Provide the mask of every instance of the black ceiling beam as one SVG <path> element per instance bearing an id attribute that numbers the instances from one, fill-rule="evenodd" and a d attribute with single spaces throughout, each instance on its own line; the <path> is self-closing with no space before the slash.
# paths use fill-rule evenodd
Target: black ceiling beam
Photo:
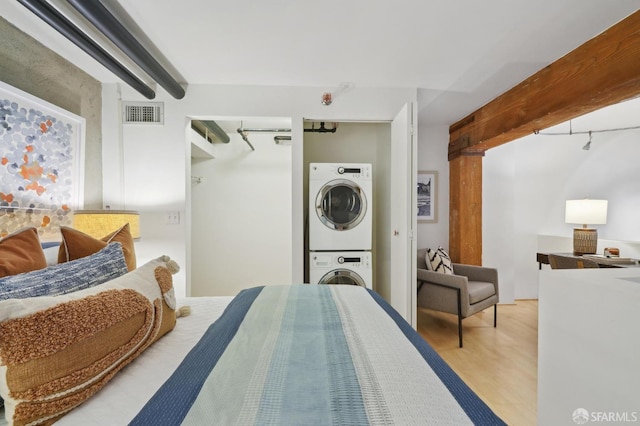
<path id="1" fill-rule="evenodd" d="M 46 2 L 42 0 L 17 0 L 24 6 L 63 35 L 125 82 L 144 96 L 149 99 L 155 99 L 155 92 L 147 85 L 80 30 L 71 22 L 54 8 Z"/>
<path id="2" fill-rule="evenodd" d="M 111 13 L 104 7 L 100 1 L 92 0 L 67 0 L 74 8 L 88 20 L 151 77 L 176 99 L 182 99 L 185 95 L 185 91 L 180 85 L 166 70 Z"/>

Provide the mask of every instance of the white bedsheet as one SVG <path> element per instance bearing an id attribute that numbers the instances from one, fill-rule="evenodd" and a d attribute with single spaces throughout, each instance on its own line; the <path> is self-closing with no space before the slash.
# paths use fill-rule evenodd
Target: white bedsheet
<path id="1" fill-rule="evenodd" d="M 191 306 L 191 315 L 178 319 L 174 329 L 155 343 L 130 364 L 117 374 L 106 386 L 90 399 L 63 417 L 56 425 L 102 425 L 109 426 L 126 425 L 132 420 L 144 404 L 166 380 L 200 338 L 212 322 L 220 316 L 233 297 L 200 297 L 179 299 L 177 306 Z M 6 424 L 3 414 L 0 425 Z"/>

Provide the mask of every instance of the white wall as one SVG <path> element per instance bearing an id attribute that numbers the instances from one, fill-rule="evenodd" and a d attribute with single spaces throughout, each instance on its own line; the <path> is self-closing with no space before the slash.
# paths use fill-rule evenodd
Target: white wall
<path id="1" fill-rule="evenodd" d="M 199 183 L 191 183 L 191 225 L 193 232 L 191 236 L 191 295 L 196 296 L 210 296 L 235 295 L 242 289 L 259 285 L 292 284 L 292 252 L 291 145 L 275 144 L 273 134 L 263 133 L 249 133 L 248 138 L 254 147 L 254 151 L 242 140 L 240 134 L 232 133 L 228 144 L 212 144 L 214 159 L 192 161 L 191 175 L 200 179 Z M 266 120 L 259 126 L 248 126 L 245 121 L 244 127 L 263 128 L 290 128 L 290 122 L 283 126 L 281 119 L 275 125 Z"/>
<path id="2" fill-rule="evenodd" d="M 104 203 L 118 209 L 125 203 L 127 208 L 141 210 L 142 238 L 135 247 L 140 263 L 166 253 L 184 267 L 174 278 L 177 296 L 189 294 L 190 245 L 189 236 L 192 231 L 190 222 L 184 220 L 178 225 L 167 225 L 164 220 L 167 211 L 180 211 L 182 219 L 190 217 L 190 163 L 187 133 L 189 117 L 206 116 L 219 116 L 292 117 L 292 261 L 294 282 L 303 282 L 304 251 L 303 246 L 303 161 L 302 156 L 303 122 L 305 118 L 326 121 L 367 121 L 372 120 L 391 121 L 406 102 L 415 102 L 417 97 L 416 89 L 381 89 L 355 88 L 338 96 L 330 106 L 321 105 L 322 94 L 327 88 L 192 85 L 188 87 L 186 97 L 177 101 L 158 89 L 157 100 L 165 103 L 165 124 L 161 126 L 124 126 L 120 135 L 120 115 L 109 111 L 117 111 L 118 85 L 105 85 L 103 93 L 105 97 L 103 120 L 103 193 Z M 145 101 L 129 87 L 122 87 L 122 99 L 132 101 Z M 118 159 L 121 144 L 124 155 Z M 117 172 L 123 163 L 123 173 Z"/>
<path id="3" fill-rule="evenodd" d="M 482 255 L 483 265 L 498 268 L 500 292 L 500 303 L 513 303 L 515 296 L 515 287 L 516 277 L 520 278 L 526 271 L 520 271 L 518 261 L 512 261 L 518 257 L 517 247 L 523 244 L 526 239 L 526 233 L 519 227 L 520 223 L 516 219 L 520 206 L 517 192 L 513 185 L 494 185 L 493 182 L 512 182 L 515 172 L 516 164 L 510 159 L 515 149 L 515 144 L 508 144 L 495 156 L 500 158 L 491 162 L 484 158 L 483 163 L 483 187 L 482 214 L 483 218 L 482 229 Z M 496 233 L 496 226 L 500 227 Z"/>
<path id="4" fill-rule="evenodd" d="M 581 149 L 588 140 L 588 135 L 555 136 L 533 135 L 487 151 L 483 161 L 483 263 L 495 265 L 500 270 L 501 295 L 512 294 L 515 299 L 538 297 L 538 265 L 535 260 L 536 251 L 557 251 L 562 246 L 564 251 L 572 251 L 571 240 L 573 225 L 564 223 L 565 200 L 587 198 L 609 200 L 607 224 L 595 226 L 599 237 L 598 253 L 606 246 L 629 247 L 621 252 L 622 257 L 640 257 L 640 252 L 633 250 L 635 242 L 640 241 L 640 228 L 637 217 L 640 210 L 640 169 L 637 158 L 640 154 L 640 129 L 619 132 L 593 133 L 591 149 L 587 151 Z M 572 120 L 572 132 L 626 127 L 640 125 L 640 101 L 630 101 Z M 570 124 L 566 123 L 543 132 L 568 132 Z M 564 237 L 565 244 L 558 244 L 558 238 L 540 238 L 541 235 Z"/>
<path id="5" fill-rule="evenodd" d="M 437 126 L 424 126 L 419 124 L 418 165 L 418 170 L 433 170 L 438 172 L 438 178 L 436 192 L 436 209 L 437 221 L 433 223 L 417 223 L 417 248 L 436 248 L 440 245 L 448 251 L 449 237 L 449 170 L 448 153 L 449 127 L 445 125 Z"/>

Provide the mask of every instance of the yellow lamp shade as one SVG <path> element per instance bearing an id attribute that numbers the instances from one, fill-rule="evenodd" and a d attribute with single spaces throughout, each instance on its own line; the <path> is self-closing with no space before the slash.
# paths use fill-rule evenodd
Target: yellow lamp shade
<path id="1" fill-rule="evenodd" d="M 139 213 L 135 211 L 117 210 L 79 210 L 74 212 L 73 219 L 73 227 L 78 230 L 99 239 L 119 229 L 129 222 L 131 235 L 135 239 L 140 239 L 140 226 Z"/>

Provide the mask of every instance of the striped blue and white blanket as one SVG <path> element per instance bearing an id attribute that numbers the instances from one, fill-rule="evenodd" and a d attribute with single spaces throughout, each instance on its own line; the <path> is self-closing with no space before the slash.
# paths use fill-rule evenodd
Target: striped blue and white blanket
<path id="1" fill-rule="evenodd" d="M 201 425 L 262 424 L 285 425 L 335 424 L 340 425 L 387 424 L 410 425 L 441 424 L 504 424 L 466 385 L 416 332 L 377 294 L 360 286 L 294 285 L 257 287 L 242 291 L 231 303 L 221 317 L 212 325 L 171 376 L 132 421 L 131 425 Z"/>

